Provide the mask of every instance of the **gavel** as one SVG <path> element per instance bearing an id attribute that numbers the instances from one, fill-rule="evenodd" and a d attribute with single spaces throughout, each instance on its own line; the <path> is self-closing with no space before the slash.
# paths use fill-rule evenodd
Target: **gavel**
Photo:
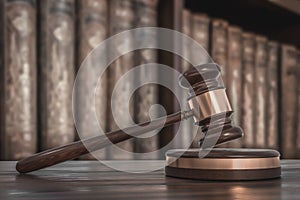
<path id="1" fill-rule="evenodd" d="M 221 77 L 220 68 L 216 63 L 209 63 L 203 65 L 197 66 L 183 73 L 179 78 L 179 84 L 184 88 L 189 90 L 189 98 L 187 99 L 190 110 L 177 112 L 155 120 L 144 122 L 134 126 L 123 129 L 112 131 L 103 135 L 90 138 L 81 141 L 77 141 L 69 144 L 44 151 L 23 159 L 18 162 L 16 166 L 17 171 L 21 173 L 27 173 L 57 164 L 69 160 L 74 159 L 85 154 L 90 153 L 87 149 L 91 151 L 95 151 L 108 146 L 114 144 L 127 140 L 131 138 L 159 128 L 168 126 L 186 119 L 193 117 L 195 124 L 201 127 L 203 136 L 199 141 L 200 148 L 205 139 L 215 139 L 216 143 L 212 145 L 217 145 L 242 137 L 243 133 L 242 129 L 233 125 L 231 118 L 233 113 L 225 91 L 225 88 Z"/>

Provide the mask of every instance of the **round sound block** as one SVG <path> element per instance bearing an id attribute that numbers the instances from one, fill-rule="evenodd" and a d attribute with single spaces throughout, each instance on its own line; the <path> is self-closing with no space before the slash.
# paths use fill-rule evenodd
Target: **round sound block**
<path id="1" fill-rule="evenodd" d="M 166 162 L 165 173 L 167 176 L 192 179 L 213 180 L 258 180 L 276 178 L 280 177 L 281 173 L 280 160 L 280 153 L 274 150 L 262 149 L 239 149 L 217 148 L 210 151 L 204 152 L 206 150 L 201 150 L 201 153 L 209 153 L 203 158 L 199 158 L 200 149 L 178 150 L 171 150 L 166 153 Z"/>

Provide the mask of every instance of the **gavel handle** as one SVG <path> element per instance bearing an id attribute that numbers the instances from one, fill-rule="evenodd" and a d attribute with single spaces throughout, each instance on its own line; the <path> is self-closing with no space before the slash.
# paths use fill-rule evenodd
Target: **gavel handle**
<path id="1" fill-rule="evenodd" d="M 159 128 L 168 126 L 180 121 L 188 118 L 193 116 L 193 110 L 178 112 L 167 116 L 163 118 L 159 118 L 155 120 L 142 123 L 135 126 L 129 127 L 122 130 L 118 130 L 110 132 L 105 135 L 98 136 L 75 142 L 62 146 L 51 149 L 44 151 L 23 159 L 18 162 L 16 166 L 16 170 L 21 173 L 26 173 L 41 169 L 47 167 L 69 160 L 74 159 L 82 155 L 89 153 L 89 151 L 94 151 L 108 146 L 114 144 L 127 140 L 131 138 Z"/>

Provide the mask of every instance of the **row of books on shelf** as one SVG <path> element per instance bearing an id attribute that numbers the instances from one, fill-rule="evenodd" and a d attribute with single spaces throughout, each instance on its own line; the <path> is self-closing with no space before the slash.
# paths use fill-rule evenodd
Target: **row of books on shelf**
<path id="1" fill-rule="evenodd" d="M 211 18 L 204 14 L 193 13 L 188 10 L 183 10 L 183 32 L 193 38 L 209 51 L 214 61 L 220 65 L 222 70 L 222 75 L 227 91 L 228 96 L 234 111 L 233 119 L 234 123 L 242 127 L 244 131 L 244 138 L 229 143 L 221 146 L 230 147 L 269 148 L 277 149 L 281 151 L 283 157 L 288 158 L 293 158 L 300 157 L 300 82 L 300 51 L 294 46 L 270 40 L 264 36 L 245 31 L 240 27 L 231 24 L 224 20 Z M 186 54 L 192 54 L 188 49 L 184 49 Z M 183 62 L 188 66 L 190 64 Z"/>
<path id="2" fill-rule="evenodd" d="M 2 28 L 0 32 L 0 63 L 1 67 L 0 76 L 1 105 L 0 116 L 1 146 L 0 153 L 2 160 L 20 159 L 36 152 L 69 143 L 79 138 L 75 132 L 72 110 L 72 93 L 75 76 L 79 66 L 89 53 L 102 41 L 112 35 L 137 27 L 155 27 L 159 18 L 157 8 L 158 0 L 47 0 L 39 1 L 31 0 L 0 1 L 0 24 Z M 268 40 L 266 37 L 247 32 L 221 19 L 213 19 L 206 15 L 183 10 L 182 17 L 182 32 L 195 40 L 209 52 L 215 62 L 221 66 L 223 79 L 234 111 L 234 122 L 244 128 L 245 136 L 241 139 L 222 146 L 231 147 L 251 147 L 280 149 L 284 157 L 289 158 L 300 156 L 297 152 L 300 148 L 300 128 L 299 51 L 293 46 Z M 76 127 L 83 137 L 89 137 L 98 122 L 104 130 L 111 131 L 119 128 L 114 120 L 110 105 L 114 106 L 121 124 L 132 125 L 130 119 L 124 116 L 128 109 L 128 105 L 122 101 L 132 94 L 125 84 L 117 98 L 112 99 L 111 95 L 115 85 L 121 76 L 137 65 L 158 62 L 157 50 L 143 49 L 122 56 L 113 62 L 102 78 L 95 96 L 95 105 L 98 121 L 93 121 L 88 113 L 95 108 L 81 96 L 76 96 L 76 100 L 80 105 L 77 109 L 81 116 L 80 123 Z M 149 117 L 148 113 L 150 106 L 161 101 L 158 85 L 148 85 L 139 89 L 129 103 L 130 112 L 137 123 L 147 121 Z M 156 135 L 148 138 L 135 138 L 117 145 L 129 152 L 148 153 L 160 148 L 162 136 Z M 121 151 L 116 148 L 108 148 L 96 152 L 97 158 L 122 159 L 134 159 L 136 155 Z M 192 139 L 191 133 L 195 127 L 190 119 L 183 123 L 179 140 L 175 142 L 181 146 L 187 146 Z M 82 93 L 99 79 L 89 71 L 76 78 L 89 81 L 78 90 Z M 140 155 L 140 159 L 156 159 L 161 157 L 160 152 Z M 192 67 L 188 62 L 182 61 L 180 73 Z M 183 48 L 184 55 L 195 57 L 189 48 Z M 93 59 L 85 64 L 94 67 L 100 60 Z M 143 80 L 149 74 L 142 72 L 134 78 Z M 116 45 L 124 46 L 132 45 L 129 40 L 125 40 Z M 188 94 L 183 93 L 180 100 L 185 103 Z M 87 156 L 83 159 L 89 159 L 93 156 Z M 151 75 L 159 78 L 158 74 Z"/>
<path id="3" fill-rule="evenodd" d="M 112 35 L 137 27 L 157 27 L 157 0 L 46 0 L 41 1 L 31 0 L 2 0 L 0 4 L 0 60 L 1 69 L 0 73 L 1 99 L 0 125 L 1 131 L 1 159 L 8 160 L 20 159 L 42 150 L 70 143 L 79 138 L 74 128 L 74 121 L 72 111 L 72 92 L 76 72 L 84 59 L 100 42 Z M 97 88 L 95 100 L 95 105 L 98 121 L 94 122 L 87 113 L 94 109 L 94 105 L 90 105 L 82 96 L 78 96 L 76 100 L 82 106 L 78 107 L 81 118 L 77 128 L 87 130 L 99 121 L 103 130 L 110 131 L 118 128 L 113 118 L 110 108 L 110 100 L 116 107 L 117 115 L 122 116 L 126 111 L 126 103 L 121 100 L 131 94 L 126 85 L 122 89 L 122 93 L 115 99 L 109 99 L 115 84 L 122 75 L 136 65 L 157 62 L 156 50 L 146 49 L 124 55 L 114 61 L 102 77 L 102 81 Z M 147 112 L 151 105 L 157 103 L 157 88 L 154 84 L 140 89 L 135 96 L 136 101 L 129 106 L 135 117 L 136 122 L 146 121 L 149 117 Z M 120 147 L 130 151 L 146 152 L 150 149 L 156 149 L 158 144 L 157 136 L 137 142 L 133 140 L 121 143 Z M 130 155 L 114 152 L 115 148 L 96 152 L 99 159 L 108 156 L 115 159 L 131 159 Z M 91 72 L 84 73 L 77 79 L 86 79 L 87 84 L 79 88 L 79 93 L 84 91 L 99 79 Z M 97 67 L 99 60 L 93 58 L 86 64 L 90 67 Z M 125 45 L 131 45 L 129 40 L 124 40 L 119 43 L 120 48 Z M 93 130 L 82 133 L 81 137 L 86 138 Z M 142 79 L 146 75 L 142 72 L 135 78 Z M 130 123 L 129 119 L 122 117 L 123 123 Z M 148 32 L 139 32 L 144 35 Z"/>

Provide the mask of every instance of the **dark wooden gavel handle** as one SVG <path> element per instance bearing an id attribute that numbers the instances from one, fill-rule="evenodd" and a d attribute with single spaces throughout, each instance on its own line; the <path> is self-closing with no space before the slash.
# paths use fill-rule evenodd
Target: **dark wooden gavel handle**
<path id="1" fill-rule="evenodd" d="M 47 167 L 69 160 L 74 159 L 82 155 L 89 153 L 89 151 L 94 151 L 108 146 L 114 144 L 127 140 L 131 138 L 156 129 L 163 127 L 165 127 L 190 117 L 194 115 L 192 111 L 184 111 L 169 115 L 163 118 L 159 118 L 152 121 L 150 126 L 150 121 L 139 124 L 135 126 L 126 128 L 122 130 L 118 130 L 110 132 L 105 135 L 98 136 L 87 139 L 80 141 L 75 142 L 62 146 L 44 151 L 23 159 L 18 162 L 16 166 L 16 170 L 21 173 L 26 173 L 41 169 Z"/>

